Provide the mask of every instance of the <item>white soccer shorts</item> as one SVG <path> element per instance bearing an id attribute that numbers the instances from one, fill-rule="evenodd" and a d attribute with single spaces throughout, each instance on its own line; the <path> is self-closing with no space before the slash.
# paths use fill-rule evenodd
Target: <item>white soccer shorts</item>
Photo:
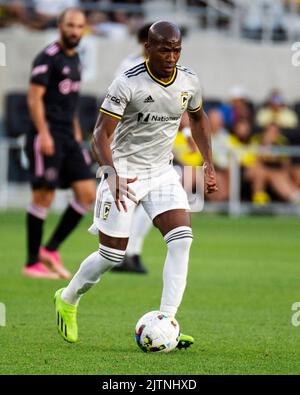
<path id="1" fill-rule="evenodd" d="M 190 210 L 187 195 L 181 184 L 180 179 L 172 165 L 166 173 L 152 179 L 138 180 L 129 185 L 135 192 L 137 198 L 142 205 L 152 221 L 158 215 L 164 212 L 175 209 L 183 209 Z M 129 238 L 132 219 L 136 204 L 128 198 L 125 198 L 127 208 L 127 212 L 121 207 L 122 211 L 118 211 L 106 180 L 102 180 L 99 185 L 97 191 L 97 196 L 94 211 L 94 217 L 93 224 L 89 230 L 92 234 L 97 234 L 99 230 L 103 233 L 109 236 L 121 238 Z"/>

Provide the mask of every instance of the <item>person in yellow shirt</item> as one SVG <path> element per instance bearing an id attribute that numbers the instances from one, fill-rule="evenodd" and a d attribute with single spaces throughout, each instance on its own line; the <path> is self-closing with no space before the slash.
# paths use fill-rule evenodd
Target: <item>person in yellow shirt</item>
<path id="1" fill-rule="evenodd" d="M 277 125 L 281 128 L 289 128 L 294 129 L 298 127 L 298 118 L 296 112 L 291 109 L 287 107 L 281 94 L 278 90 L 273 90 L 269 98 L 267 105 L 259 110 L 256 117 L 256 124 L 260 127 L 264 128 L 273 123 Z"/>
<path id="2" fill-rule="evenodd" d="M 247 168 L 246 176 L 251 183 L 252 189 L 252 202 L 259 205 L 267 204 L 270 200 L 270 198 L 266 191 L 268 187 L 281 199 L 293 203 L 298 203 L 300 200 L 300 193 L 297 187 L 292 181 L 289 175 L 289 164 L 290 160 L 286 155 L 280 156 L 274 156 L 268 153 L 261 155 L 256 155 L 255 161 Z M 283 146 L 288 144 L 287 139 L 280 133 L 280 129 L 276 124 L 272 123 L 265 128 L 261 134 L 256 135 L 251 138 L 251 145 L 256 147 L 260 146 L 266 148 L 270 148 L 278 146 Z"/>
<path id="3" fill-rule="evenodd" d="M 229 147 L 232 149 L 238 149 L 242 151 L 239 156 L 241 164 L 243 168 L 248 168 L 254 165 L 256 161 L 256 156 L 251 150 L 251 145 L 252 131 L 250 123 L 246 120 L 240 120 L 234 124 L 233 133 L 229 137 Z"/>

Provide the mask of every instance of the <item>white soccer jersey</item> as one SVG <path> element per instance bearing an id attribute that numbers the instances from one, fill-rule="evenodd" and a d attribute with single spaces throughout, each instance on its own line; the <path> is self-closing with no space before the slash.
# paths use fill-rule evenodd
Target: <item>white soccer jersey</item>
<path id="1" fill-rule="evenodd" d="M 159 174 L 168 166 L 172 158 L 172 147 L 179 127 L 182 114 L 186 111 L 195 112 L 201 108 L 202 104 L 201 89 L 197 75 L 190 69 L 177 65 L 169 82 L 163 82 L 152 74 L 146 61 L 130 69 L 115 79 L 109 88 L 100 110 L 102 112 L 121 119 L 115 131 L 114 139 L 111 146 L 113 157 L 114 165 L 119 175 L 123 177 L 137 177 L 142 178 Z"/>

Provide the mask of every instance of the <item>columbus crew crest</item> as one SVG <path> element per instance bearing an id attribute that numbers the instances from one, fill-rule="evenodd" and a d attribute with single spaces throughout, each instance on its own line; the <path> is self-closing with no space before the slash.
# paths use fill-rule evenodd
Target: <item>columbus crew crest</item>
<path id="1" fill-rule="evenodd" d="M 107 220 L 112 204 L 113 203 L 107 202 L 105 202 L 103 206 L 102 218 L 103 220 Z"/>
<path id="2" fill-rule="evenodd" d="M 181 103 L 180 105 L 181 111 L 185 111 L 187 107 L 188 99 L 188 92 L 181 92 L 181 98 L 180 103 Z"/>

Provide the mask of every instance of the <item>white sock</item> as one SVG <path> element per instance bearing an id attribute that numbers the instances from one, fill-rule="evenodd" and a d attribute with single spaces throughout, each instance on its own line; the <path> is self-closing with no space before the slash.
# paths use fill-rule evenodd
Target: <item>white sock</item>
<path id="1" fill-rule="evenodd" d="M 62 291 L 62 299 L 66 302 L 73 305 L 77 305 L 81 296 L 100 280 L 101 275 L 112 268 L 112 267 L 121 263 L 125 255 L 125 251 L 115 249 L 100 245 L 100 247 L 98 251 L 91 254 L 82 262 L 79 269 L 67 287 Z"/>
<path id="2" fill-rule="evenodd" d="M 134 212 L 129 240 L 126 251 L 126 254 L 130 256 L 135 255 L 140 255 L 142 251 L 144 240 L 151 227 L 152 223 L 148 215 L 141 204 L 137 206 Z"/>
<path id="3" fill-rule="evenodd" d="M 160 309 L 161 311 L 170 315 L 175 316 L 182 299 L 185 290 L 188 268 L 189 252 L 193 237 L 191 228 L 186 226 L 182 226 L 174 229 L 167 233 L 164 237 L 167 244 L 168 250 L 163 272 L 163 290 Z"/>

